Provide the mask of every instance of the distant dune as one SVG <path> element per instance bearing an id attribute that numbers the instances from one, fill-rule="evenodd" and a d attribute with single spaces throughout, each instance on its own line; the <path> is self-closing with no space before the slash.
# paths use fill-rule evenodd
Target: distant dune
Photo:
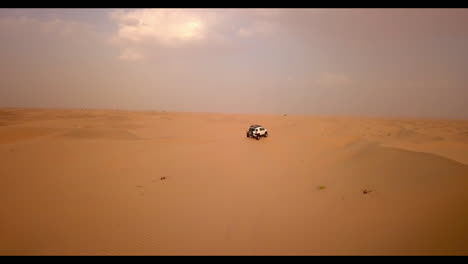
<path id="1" fill-rule="evenodd" d="M 104 110 L 2 108 L 0 112 L 0 220 L 0 255 L 371 255 L 468 255 L 468 120 L 447 120 L 281 115 L 263 115 Z M 269 137 L 257 140 L 246 138 L 245 131 L 252 124 L 261 124 L 269 130 Z"/>

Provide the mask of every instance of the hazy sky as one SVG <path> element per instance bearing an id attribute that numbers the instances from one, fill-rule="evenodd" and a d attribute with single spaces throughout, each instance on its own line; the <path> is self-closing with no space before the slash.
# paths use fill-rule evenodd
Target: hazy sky
<path id="1" fill-rule="evenodd" d="M 468 118 L 468 9 L 123 9 L 0 9 L 0 106 L 147 109 L 175 111 L 372 115 Z"/>

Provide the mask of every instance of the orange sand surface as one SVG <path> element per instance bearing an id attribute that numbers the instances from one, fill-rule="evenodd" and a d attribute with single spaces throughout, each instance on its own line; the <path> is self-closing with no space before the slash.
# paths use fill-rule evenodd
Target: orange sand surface
<path id="1" fill-rule="evenodd" d="M 0 255 L 468 255 L 468 120 L 446 120 L 315 116 L 194 113 L 176 113 L 143 111 L 1 108 L 0 113 Z M 245 132 L 251 124 L 260 124 L 269 130 L 269 137 L 258 140 L 246 137 Z"/>

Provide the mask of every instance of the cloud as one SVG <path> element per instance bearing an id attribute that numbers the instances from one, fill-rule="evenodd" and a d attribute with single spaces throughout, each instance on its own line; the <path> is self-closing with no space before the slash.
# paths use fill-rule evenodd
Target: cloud
<path id="1" fill-rule="evenodd" d="M 111 18 L 118 23 L 117 38 L 122 41 L 126 41 L 135 44 L 146 42 L 153 42 L 168 46 L 179 45 L 189 43 L 198 42 L 206 39 L 212 26 L 216 23 L 216 13 L 209 11 L 185 9 L 141 9 L 139 10 L 125 11 L 121 10 L 115 11 L 110 14 Z"/>
<path id="2" fill-rule="evenodd" d="M 323 72 L 318 75 L 318 76 L 315 82 L 317 85 L 327 87 L 338 87 L 350 85 L 352 81 L 350 77 L 344 74 L 328 72 Z"/>
<path id="3" fill-rule="evenodd" d="M 73 21 L 68 21 L 59 19 L 43 20 L 22 16 L 20 17 L 6 17 L 0 18 L 0 30 L 11 33 L 30 34 L 37 33 L 50 34 L 55 35 L 61 37 L 72 38 L 80 35 L 97 36 L 94 29 L 91 25 L 85 23 Z"/>
<path id="4" fill-rule="evenodd" d="M 132 58 L 130 50 L 139 49 L 139 57 L 151 57 L 143 55 L 154 52 L 154 48 L 161 49 L 176 49 L 194 47 L 204 47 L 208 46 L 217 48 L 236 44 L 240 39 L 272 36 L 276 30 L 274 20 L 281 14 L 280 10 L 268 9 L 251 9 L 247 10 L 239 9 L 138 9 L 136 10 L 120 10 L 112 11 L 109 15 L 112 21 L 116 23 L 117 28 L 111 39 L 111 43 L 120 47 L 122 51 L 120 58 Z"/>
<path id="5" fill-rule="evenodd" d="M 136 61 L 141 60 L 144 58 L 142 53 L 134 49 L 129 48 L 125 48 L 127 49 L 124 49 L 119 57 L 119 59 L 123 60 L 124 61 Z"/>
<path id="6" fill-rule="evenodd" d="M 263 36 L 267 36 L 273 33 L 274 32 L 274 28 L 272 24 L 267 21 L 263 21 L 259 20 L 261 21 L 256 21 L 252 24 L 251 24 L 246 27 L 240 28 L 238 31 L 238 35 L 241 37 L 246 38 L 254 36 L 259 36 L 259 35 Z"/>
<path id="7" fill-rule="evenodd" d="M 258 9 L 254 9 L 251 11 L 255 14 L 254 15 L 261 17 L 276 17 L 280 15 L 281 15 L 282 10 L 280 9 L 267 8 L 265 9 L 260 8 Z"/>
<path id="8" fill-rule="evenodd" d="M 24 62 L 34 58 L 38 62 L 45 64 L 52 65 L 54 61 L 60 60 L 75 63 L 94 60 L 97 54 L 101 58 L 105 58 L 108 51 L 110 57 L 112 52 L 105 42 L 106 36 L 96 30 L 95 26 L 86 23 L 62 19 L 38 18 L 23 16 L 10 16 L 0 17 L 0 36 L 2 36 L 2 45 L 0 45 L 0 55 L 3 61 L 0 64 L 10 61 Z"/>

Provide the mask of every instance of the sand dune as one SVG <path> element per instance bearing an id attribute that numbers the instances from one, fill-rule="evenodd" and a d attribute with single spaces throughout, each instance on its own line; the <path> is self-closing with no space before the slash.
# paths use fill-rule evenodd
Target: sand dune
<path id="1" fill-rule="evenodd" d="M 399 119 L 372 118 L 196 113 L 173 113 L 150 111 L 35 109 L 0 109 L 0 172 L 2 183 L 0 190 L 0 255 L 107 255 L 143 254 L 148 255 L 444 255 L 468 255 L 468 141 L 468 121 L 458 120 Z M 270 136 L 257 141 L 245 137 L 246 127 L 258 123 L 270 130 Z"/>
<path id="2" fill-rule="evenodd" d="M 18 126 L 12 127 L 11 126 L 0 130 L 0 144 L 5 143 L 14 143 L 14 142 L 26 140 L 47 135 L 48 135 L 58 131 L 54 128 L 42 127 L 22 127 L 24 126 L 16 127 Z"/>
<path id="3" fill-rule="evenodd" d="M 81 128 L 76 129 L 72 129 L 61 135 L 67 138 L 78 139 L 110 139 L 131 140 L 136 140 L 140 138 L 135 135 L 125 130 L 111 129 L 103 129 Z"/>

